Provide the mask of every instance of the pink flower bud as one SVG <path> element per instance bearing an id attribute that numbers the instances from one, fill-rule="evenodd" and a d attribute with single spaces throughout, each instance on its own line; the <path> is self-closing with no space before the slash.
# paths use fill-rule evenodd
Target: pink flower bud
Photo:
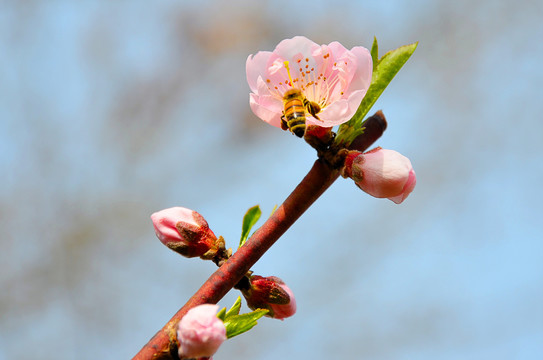
<path id="1" fill-rule="evenodd" d="M 283 281 L 277 277 L 272 276 L 268 277 L 254 275 L 249 278 L 250 284 L 250 288 L 241 290 L 247 302 L 249 308 L 254 309 L 266 309 L 270 311 L 266 316 L 282 320 L 295 314 L 296 310 L 296 301 L 293 293 Z"/>
<path id="2" fill-rule="evenodd" d="M 178 324 L 177 337 L 179 344 L 179 355 L 180 359 L 187 358 L 211 357 L 217 350 L 226 339 L 226 329 L 224 323 L 216 316 L 219 306 L 210 304 L 204 304 L 195 307 L 188 311 Z"/>
<path id="3" fill-rule="evenodd" d="M 387 198 L 397 204 L 402 203 L 413 190 L 416 184 L 416 176 L 411 164 L 410 160 L 396 151 L 384 149 L 378 147 L 363 154 L 359 152 L 353 151 L 346 158 L 343 173 L 343 177 L 351 177 L 355 182 L 357 186 L 370 195 L 379 198 Z"/>
<path id="4" fill-rule="evenodd" d="M 175 207 L 162 210 L 151 215 L 151 217 L 157 237 L 168 247 L 186 257 L 201 257 L 205 259 L 212 259 L 222 247 L 224 249 L 224 241 L 222 237 L 218 239 L 210 229 L 207 222 L 200 214 L 195 211 L 181 207 Z"/>

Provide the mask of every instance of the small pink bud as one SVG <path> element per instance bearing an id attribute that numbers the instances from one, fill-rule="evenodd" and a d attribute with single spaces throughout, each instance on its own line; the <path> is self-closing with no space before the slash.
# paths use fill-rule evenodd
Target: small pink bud
<path id="1" fill-rule="evenodd" d="M 226 339 L 226 329 L 224 323 L 216 316 L 219 306 L 210 304 L 204 304 L 195 307 L 188 311 L 179 323 L 177 333 L 177 338 L 180 345 L 178 350 L 180 359 L 189 358 L 210 357 L 217 351 L 220 346 Z"/>
<path id="2" fill-rule="evenodd" d="M 396 151 L 384 149 L 378 147 L 363 154 L 355 151 L 350 152 L 345 161 L 345 166 L 343 170 L 343 176 L 352 178 L 355 182 L 357 186 L 370 195 L 379 198 L 387 198 L 398 204 L 404 201 L 413 190 L 416 184 L 416 176 L 409 159 Z"/>
<path id="3" fill-rule="evenodd" d="M 282 280 L 277 277 L 272 276 L 268 277 L 254 275 L 249 278 L 251 288 L 242 290 L 242 292 L 247 302 L 249 308 L 254 309 L 266 309 L 270 311 L 266 316 L 282 320 L 295 314 L 296 310 L 296 303 L 294 295 L 290 289 Z"/>
<path id="4" fill-rule="evenodd" d="M 201 257 L 205 259 L 212 259 L 222 247 L 224 249 L 224 241 L 222 237 L 218 239 L 210 229 L 207 222 L 200 214 L 195 211 L 181 207 L 174 207 L 159 211 L 151 215 L 151 217 L 157 237 L 168 247 L 186 257 Z"/>

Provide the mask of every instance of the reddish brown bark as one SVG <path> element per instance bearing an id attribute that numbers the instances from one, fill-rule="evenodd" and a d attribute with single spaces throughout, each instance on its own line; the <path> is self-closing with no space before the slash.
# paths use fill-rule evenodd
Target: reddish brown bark
<path id="1" fill-rule="evenodd" d="M 189 309 L 198 305 L 206 303 L 217 303 L 250 269 L 256 262 L 339 176 L 339 170 L 332 168 L 318 159 L 309 172 L 284 202 L 262 226 L 247 241 L 240 249 L 214 273 L 175 315 L 170 320 L 140 351 L 132 360 L 171 359 L 178 359 L 177 351 L 176 326 Z M 349 148 L 355 150 L 364 151 L 375 141 L 380 137 L 386 128 L 386 121 L 382 113 L 378 112 L 367 120 L 363 125 L 365 129 L 364 134 L 355 139 Z"/>

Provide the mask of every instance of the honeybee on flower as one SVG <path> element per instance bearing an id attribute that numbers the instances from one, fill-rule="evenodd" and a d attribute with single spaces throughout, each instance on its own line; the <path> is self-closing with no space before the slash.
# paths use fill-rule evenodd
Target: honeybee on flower
<path id="1" fill-rule="evenodd" d="M 297 136 L 302 137 L 304 136 L 306 127 L 306 118 L 305 113 L 307 112 L 315 118 L 320 121 L 319 117 L 317 115 L 321 110 L 320 105 L 309 100 L 305 97 L 300 89 L 296 88 L 292 88 L 284 93 L 283 98 L 284 109 L 281 118 L 281 128 L 284 130 L 289 130 Z M 293 82 L 290 74 L 290 70 L 288 65 L 288 61 L 285 61 L 285 66 L 289 76 L 289 83 L 292 84 Z"/>
<path id="2" fill-rule="evenodd" d="M 366 48 L 358 46 L 348 50 L 336 41 L 326 45 L 319 45 L 301 35 L 293 38 L 281 41 L 273 52 L 261 51 L 248 57 L 246 64 L 247 81 L 251 90 L 250 99 L 251 109 L 259 118 L 276 127 L 293 129 L 288 122 L 293 120 L 286 111 L 288 99 L 284 96 L 295 93 L 297 114 L 303 113 L 304 123 L 324 127 L 332 127 L 348 121 L 353 116 L 370 86 L 373 66 L 370 53 Z M 299 129 L 297 136 L 303 135 Z M 300 106 L 302 102 L 303 110 Z"/>

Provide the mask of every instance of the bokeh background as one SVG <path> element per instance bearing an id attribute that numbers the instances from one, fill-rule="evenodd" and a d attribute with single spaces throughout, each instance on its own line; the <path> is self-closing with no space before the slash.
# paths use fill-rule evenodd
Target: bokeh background
<path id="1" fill-rule="evenodd" d="M 265 318 L 253 331 L 226 342 L 214 357 L 221 359 L 543 359 L 543 156 L 543 2 L 534 0 L 476 1 L 415 0 L 411 1 L 237 1 L 74 2 L 4 1 L 0 6 L 0 359 L 127 359 L 135 355 L 215 270 L 213 263 L 181 258 L 161 245 L 155 236 L 149 217 L 152 212 L 172 206 L 188 206 L 204 215 L 213 230 L 233 248 L 239 239 L 242 217 L 248 207 L 259 204 L 266 215 L 284 199 L 310 168 L 316 153 L 299 139 L 259 121 L 249 110 L 245 66 L 247 56 L 260 50 L 272 50 L 280 40 L 302 34 L 321 44 L 337 40 L 347 46 L 370 46 L 376 35 L 382 52 L 419 40 L 419 47 L 372 110 L 383 109 L 390 126 L 377 145 L 399 151 L 411 159 L 419 176 L 416 190 L 402 205 L 369 197 L 348 181 L 340 178 L 252 269 L 260 275 L 276 275 L 285 280 L 297 296 L 298 313 L 283 322 Z M 233 290 L 219 304 L 229 307 L 238 295 Z"/>

